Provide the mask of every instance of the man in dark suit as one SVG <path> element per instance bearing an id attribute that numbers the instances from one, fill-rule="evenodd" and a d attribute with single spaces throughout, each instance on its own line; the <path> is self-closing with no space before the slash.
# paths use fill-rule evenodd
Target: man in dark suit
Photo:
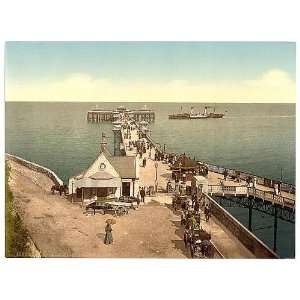
<path id="1" fill-rule="evenodd" d="M 144 197 L 145 199 L 145 191 L 144 187 L 142 187 L 140 192 L 141 198 L 141 202 L 143 202 L 144 204 L 145 200 Z"/>

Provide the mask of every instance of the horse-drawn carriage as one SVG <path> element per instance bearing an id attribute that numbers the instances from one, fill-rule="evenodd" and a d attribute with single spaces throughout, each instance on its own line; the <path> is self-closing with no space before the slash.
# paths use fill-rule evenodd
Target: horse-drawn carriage
<path id="1" fill-rule="evenodd" d="M 130 196 L 123 196 L 119 197 L 119 202 L 128 203 L 129 203 L 131 204 L 131 208 L 133 208 L 133 203 L 136 202 L 137 204 L 138 199 L 136 197 Z"/>
<path id="2" fill-rule="evenodd" d="M 112 213 L 115 216 L 122 216 L 126 214 L 128 214 L 128 210 L 132 205 L 131 203 L 115 202 L 100 202 L 94 201 L 86 206 L 86 212 L 89 212 L 91 209 L 94 213 L 95 216 L 96 212 L 97 211 L 98 211 L 102 214 Z"/>
<path id="3" fill-rule="evenodd" d="M 200 225 L 201 221 L 201 217 L 200 212 L 192 210 L 193 209 L 190 209 L 186 210 L 182 210 L 181 215 L 181 225 L 187 225 L 188 222 L 193 219 L 196 224 Z M 192 226 L 192 224 L 188 224 L 188 225 Z"/>
<path id="4" fill-rule="evenodd" d="M 214 247 L 210 240 L 211 240 L 211 234 L 206 232 L 206 231 L 201 228 L 191 228 L 185 230 L 184 239 L 185 244 L 186 248 L 189 246 L 192 259 L 193 258 L 213 258 L 214 256 Z"/>
<path id="5" fill-rule="evenodd" d="M 189 201 L 187 196 L 185 195 L 175 194 L 172 200 L 172 206 L 176 212 L 177 209 L 183 208 L 181 209 L 188 209 L 189 205 Z"/>
<path id="6" fill-rule="evenodd" d="M 63 194 L 66 196 L 68 193 L 68 189 L 67 185 L 63 184 L 64 185 L 60 185 L 56 184 L 57 185 L 52 185 L 51 189 L 51 193 L 54 194 L 55 194 L 56 191 L 59 192 L 60 196 Z"/>

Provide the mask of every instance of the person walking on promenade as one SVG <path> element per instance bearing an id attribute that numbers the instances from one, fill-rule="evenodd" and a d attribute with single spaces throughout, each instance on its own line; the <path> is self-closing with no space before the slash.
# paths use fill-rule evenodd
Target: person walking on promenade
<path id="1" fill-rule="evenodd" d="M 113 243 L 112 228 L 111 224 L 109 223 L 111 222 L 107 222 L 107 224 L 105 228 L 105 233 L 106 231 L 104 242 L 104 244 L 108 245 Z"/>
<path id="2" fill-rule="evenodd" d="M 194 206 L 194 210 L 195 212 L 199 212 L 200 209 L 200 205 L 198 200 L 196 200 Z"/>
<path id="3" fill-rule="evenodd" d="M 209 221 L 210 213 L 209 207 L 208 204 L 206 204 L 204 210 L 205 218 L 207 223 Z"/>
<path id="4" fill-rule="evenodd" d="M 281 194 L 282 182 L 281 180 L 278 184 L 278 192 L 280 196 Z"/>
<path id="5" fill-rule="evenodd" d="M 277 197 L 279 194 L 279 192 L 278 183 L 275 183 L 274 186 L 274 193 Z"/>
<path id="6" fill-rule="evenodd" d="M 226 168 L 224 171 L 224 180 L 226 181 L 228 176 L 228 172 Z"/>
<path id="7" fill-rule="evenodd" d="M 192 207 L 194 207 L 195 203 L 197 199 L 197 198 L 196 194 L 193 194 L 192 197 Z"/>
<path id="8" fill-rule="evenodd" d="M 140 187 L 137 194 L 137 198 L 136 196 L 137 200 L 137 207 L 139 207 L 141 199 L 139 198 L 141 197 L 140 192 Z"/>
<path id="9" fill-rule="evenodd" d="M 141 198 L 141 202 L 145 203 L 145 190 L 143 186 L 140 191 Z"/>
<path id="10" fill-rule="evenodd" d="M 255 176 L 253 180 L 253 185 L 254 189 L 256 189 L 257 183 L 257 179 Z"/>

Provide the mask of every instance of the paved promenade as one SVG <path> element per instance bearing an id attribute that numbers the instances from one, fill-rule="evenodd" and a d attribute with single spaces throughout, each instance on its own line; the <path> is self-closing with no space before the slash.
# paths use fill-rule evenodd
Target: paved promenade
<path id="1" fill-rule="evenodd" d="M 168 207 L 175 216 L 179 217 L 180 213 L 176 212 L 172 209 L 172 195 L 167 193 L 166 192 L 166 186 L 169 179 L 171 179 L 171 171 L 168 165 L 160 161 L 154 161 L 154 149 L 150 152 L 148 149 L 139 160 L 140 162 L 140 186 L 144 186 L 146 187 L 155 185 L 156 172 L 155 163 L 157 163 L 158 192 L 153 196 L 147 196 L 145 200 L 146 205 L 154 202 L 159 204 L 162 207 Z M 203 211 L 201 211 L 201 226 L 212 235 L 212 241 L 217 248 L 223 255 L 226 258 L 254 258 L 254 256 L 244 245 L 213 217 L 206 223 Z M 136 130 L 132 130 L 131 137 L 133 141 L 138 140 L 138 135 Z M 142 161 L 145 156 L 146 160 L 146 167 L 142 167 Z M 182 228 L 179 231 L 181 237 L 183 240 L 183 226 L 179 225 Z M 136 150 L 135 148 L 128 153 L 136 156 Z M 209 174 L 210 178 L 216 180 L 216 174 Z M 128 142 L 126 139 L 126 145 Z"/>

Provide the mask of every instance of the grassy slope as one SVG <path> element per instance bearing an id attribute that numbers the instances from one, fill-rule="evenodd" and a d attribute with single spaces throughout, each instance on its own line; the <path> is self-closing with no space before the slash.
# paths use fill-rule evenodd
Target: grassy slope
<path id="1" fill-rule="evenodd" d="M 29 257 L 29 250 L 27 245 L 28 239 L 28 233 L 23 224 L 21 219 L 17 213 L 15 208 L 14 203 L 13 195 L 10 189 L 9 184 L 10 168 L 6 161 L 5 168 L 5 257 Z"/>

